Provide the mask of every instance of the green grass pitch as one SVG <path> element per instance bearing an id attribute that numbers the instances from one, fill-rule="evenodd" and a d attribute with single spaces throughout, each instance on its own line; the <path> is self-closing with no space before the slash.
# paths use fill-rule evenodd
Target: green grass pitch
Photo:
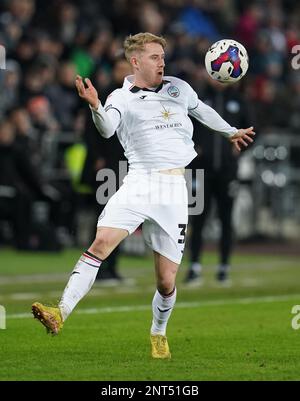
<path id="1" fill-rule="evenodd" d="M 234 254 L 232 273 L 232 286 L 227 288 L 217 287 L 214 278 L 214 267 L 217 261 L 214 253 L 205 253 L 204 285 L 199 288 L 187 288 L 182 283 L 188 262 L 184 260 L 179 272 L 177 284 L 178 292 L 177 303 L 168 325 L 168 337 L 173 359 L 169 361 L 152 360 L 150 356 L 149 333 L 151 318 L 151 303 L 154 291 L 154 271 L 151 258 L 144 258 L 123 256 L 120 261 L 120 271 L 123 276 L 134 279 L 134 283 L 126 283 L 117 287 L 106 287 L 96 283 L 90 293 L 77 307 L 66 323 L 60 335 L 55 337 L 46 335 L 44 327 L 30 316 L 31 302 L 38 301 L 52 303 L 58 300 L 74 264 L 80 255 L 80 250 L 71 250 L 58 254 L 36 254 L 18 253 L 8 250 L 1 250 L 0 287 L 0 304 L 6 308 L 6 329 L 0 329 L 0 380 L 95 380 L 99 381 L 122 380 L 126 381 L 179 380 L 300 380 L 300 330 L 293 330 L 291 323 L 294 316 L 291 312 L 293 306 L 300 303 L 300 268 L 298 258 L 289 256 Z"/>

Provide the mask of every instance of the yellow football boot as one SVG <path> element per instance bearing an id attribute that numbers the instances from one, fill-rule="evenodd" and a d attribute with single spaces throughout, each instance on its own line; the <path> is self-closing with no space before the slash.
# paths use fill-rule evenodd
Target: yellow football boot
<path id="1" fill-rule="evenodd" d="M 62 328 L 63 326 L 63 321 L 60 310 L 58 307 L 54 307 L 46 306 L 40 303 L 36 302 L 32 305 L 32 312 L 34 316 L 34 318 L 38 319 L 46 328 L 48 333 L 50 333 L 54 335 L 57 335 Z"/>
<path id="2" fill-rule="evenodd" d="M 151 347 L 151 353 L 153 358 L 158 359 L 169 359 L 171 358 L 171 354 L 169 348 L 167 337 L 163 335 L 156 334 L 156 335 L 152 334 L 150 335 Z"/>

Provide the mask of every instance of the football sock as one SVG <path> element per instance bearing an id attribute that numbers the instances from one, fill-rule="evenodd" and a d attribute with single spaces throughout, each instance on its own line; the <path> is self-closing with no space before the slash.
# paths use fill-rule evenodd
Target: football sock
<path id="1" fill-rule="evenodd" d="M 61 299 L 58 306 L 59 306 L 62 316 L 64 322 L 77 304 L 90 290 L 94 282 L 98 272 L 100 266 L 102 262 L 99 258 L 88 251 L 87 251 L 82 254 L 75 267 L 65 288 Z"/>
<path id="2" fill-rule="evenodd" d="M 174 307 L 176 299 L 176 295 L 177 291 L 175 287 L 171 293 L 166 295 L 160 294 L 158 290 L 155 292 L 152 303 L 152 307 L 153 317 L 151 329 L 151 334 L 157 334 L 166 335 L 166 329 L 168 321 Z"/>
<path id="3" fill-rule="evenodd" d="M 200 264 L 196 262 L 192 262 L 190 266 L 190 270 L 197 274 L 200 274 L 202 270 L 202 268 L 201 264 Z"/>

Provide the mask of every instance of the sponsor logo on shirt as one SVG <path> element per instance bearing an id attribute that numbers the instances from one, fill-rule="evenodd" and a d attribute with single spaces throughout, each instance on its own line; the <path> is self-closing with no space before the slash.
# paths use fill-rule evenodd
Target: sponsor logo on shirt
<path id="1" fill-rule="evenodd" d="M 177 128 L 182 127 L 182 123 L 172 123 L 170 124 L 163 124 L 155 125 L 155 128 L 156 130 L 170 128 Z"/>
<path id="2" fill-rule="evenodd" d="M 169 121 L 173 116 L 179 114 L 177 113 L 172 113 L 171 109 L 170 108 L 166 108 L 161 102 L 162 108 L 161 112 L 160 110 L 161 115 L 157 116 L 154 116 L 154 118 L 161 118 L 165 122 L 169 122 Z M 172 123 L 167 123 L 154 125 L 156 130 L 170 128 L 177 128 L 182 127 L 182 124 L 179 122 L 176 122 Z"/>
<path id="3" fill-rule="evenodd" d="M 166 121 L 168 121 L 173 117 L 171 116 L 175 115 L 179 113 L 173 113 L 172 114 L 171 109 L 168 109 L 161 103 L 163 110 L 159 112 L 162 114 L 158 116 L 154 116 L 154 118 L 162 118 Z"/>

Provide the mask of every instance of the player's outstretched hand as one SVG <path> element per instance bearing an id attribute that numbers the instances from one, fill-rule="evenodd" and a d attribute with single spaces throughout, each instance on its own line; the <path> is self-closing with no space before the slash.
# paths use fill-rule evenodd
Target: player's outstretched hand
<path id="1" fill-rule="evenodd" d="M 85 78 L 85 83 L 88 87 L 85 87 L 82 77 L 78 74 L 76 77 L 75 83 L 78 93 L 80 97 L 88 102 L 93 108 L 97 109 L 99 105 L 99 102 L 97 90 L 95 88 L 92 84 L 89 78 Z"/>
<path id="2" fill-rule="evenodd" d="M 248 143 L 252 143 L 253 141 L 252 137 L 256 134 L 255 133 L 253 130 L 253 127 L 250 127 L 246 129 L 239 129 L 234 135 L 229 138 L 230 142 L 233 143 L 233 144 L 238 151 L 241 151 L 241 145 L 245 147 L 249 146 L 248 145 Z"/>

